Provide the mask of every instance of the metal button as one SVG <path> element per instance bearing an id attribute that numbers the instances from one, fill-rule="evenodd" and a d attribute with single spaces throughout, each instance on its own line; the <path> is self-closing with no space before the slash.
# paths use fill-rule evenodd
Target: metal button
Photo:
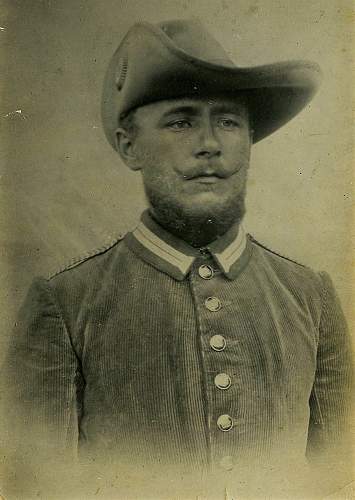
<path id="1" fill-rule="evenodd" d="M 221 335 L 217 335 L 219 334 L 212 336 L 210 340 L 210 345 L 214 351 L 221 351 L 225 349 L 226 345 L 226 339 Z"/>
<path id="2" fill-rule="evenodd" d="M 220 430 L 225 432 L 231 430 L 233 426 L 233 421 L 231 417 L 227 414 L 222 414 L 224 415 L 219 416 L 217 420 L 217 425 Z"/>
<path id="3" fill-rule="evenodd" d="M 204 264 L 200 266 L 198 270 L 198 273 L 200 277 L 207 280 L 212 278 L 214 274 L 214 271 L 212 267 L 208 265 Z"/>
<path id="4" fill-rule="evenodd" d="M 207 309 L 213 312 L 215 312 L 221 309 L 222 305 L 221 306 L 221 301 L 216 297 L 208 297 L 205 301 L 205 305 Z"/>
<path id="5" fill-rule="evenodd" d="M 221 373 L 217 375 L 216 375 L 214 380 L 216 387 L 222 390 L 224 390 L 228 389 L 231 385 L 231 379 L 229 375 L 225 373 Z"/>
<path id="6" fill-rule="evenodd" d="M 220 460 L 219 464 L 222 468 L 229 471 L 233 469 L 234 465 L 232 456 L 225 456 Z"/>

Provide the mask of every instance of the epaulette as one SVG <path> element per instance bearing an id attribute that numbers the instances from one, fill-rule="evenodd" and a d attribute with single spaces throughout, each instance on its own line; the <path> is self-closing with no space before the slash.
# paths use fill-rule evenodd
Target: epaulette
<path id="1" fill-rule="evenodd" d="M 266 246 L 262 244 L 258 241 L 251 235 L 248 232 L 248 236 L 253 243 L 254 243 L 265 250 L 281 258 L 296 264 L 302 267 L 308 267 L 290 258 L 283 255 L 272 250 Z"/>
<path id="2" fill-rule="evenodd" d="M 113 247 L 124 238 L 125 234 L 120 234 L 111 238 L 103 245 L 87 252 L 81 256 L 72 259 L 64 265 L 55 271 L 49 274 L 46 278 L 49 280 L 60 274 L 65 271 L 71 269 L 92 258 L 96 256 L 104 253 Z"/>

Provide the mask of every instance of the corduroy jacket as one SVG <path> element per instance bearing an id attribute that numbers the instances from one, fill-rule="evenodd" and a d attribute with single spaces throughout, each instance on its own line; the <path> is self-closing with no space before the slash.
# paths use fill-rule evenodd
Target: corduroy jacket
<path id="1" fill-rule="evenodd" d="M 70 454 L 81 462 L 114 463 L 119 467 L 132 463 L 141 469 L 167 465 L 210 470 L 236 478 L 255 464 L 299 465 L 318 455 L 327 462 L 338 447 L 343 449 L 350 387 L 350 345 L 342 310 L 327 273 L 316 273 L 267 249 L 250 237 L 231 231 L 224 240 L 199 251 L 179 242 L 145 215 L 139 227 L 132 233 L 72 263 L 49 279 L 39 278 L 34 281 L 20 315 L 6 362 L 7 383 L 12 385 L 12 424 L 25 457 L 27 447 L 46 460 Z"/>

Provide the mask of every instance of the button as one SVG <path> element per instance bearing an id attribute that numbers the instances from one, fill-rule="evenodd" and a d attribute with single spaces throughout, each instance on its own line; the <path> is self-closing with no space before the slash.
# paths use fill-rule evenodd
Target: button
<path id="1" fill-rule="evenodd" d="M 198 270 L 198 273 L 200 277 L 207 280 L 212 278 L 214 274 L 214 271 L 212 267 L 204 264 L 200 266 Z"/>
<path id="2" fill-rule="evenodd" d="M 221 301 L 216 297 L 208 297 L 205 301 L 205 305 L 207 309 L 213 312 L 215 312 L 221 309 L 222 305 L 221 306 Z"/>
<path id="3" fill-rule="evenodd" d="M 221 335 L 217 335 L 219 334 L 212 336 L 210 340 L 210 345 L 214 351 L 221 351 L 225 349 L 226 345 L 226 339 Z"/>
<path id="4" fill-rule="evenodd" d="M 224 390 L 228 389 L 231 385 L 231 379 L 229 375 L 225 373 L 221 373 L 217 375 L 216 375 L 214 380 L 216 387 L 222 390 Z"/>
<path id="5" fill-rule="evenodd" d="M 225 456 L 220 460 L 219 464 L 222 468 L 229 471 L 233 469 L 234 468 L 233 457 L 231 456 Z"/>
<path id="6" fill-rule="evenodd" d="M 231 417 L 227 414 L 226 414 L 219 416 L 219 418 L 217 420 L 217 425 L 220 430 L 225 432 L 231 430 L 233 426 L 233 421 Z"/>

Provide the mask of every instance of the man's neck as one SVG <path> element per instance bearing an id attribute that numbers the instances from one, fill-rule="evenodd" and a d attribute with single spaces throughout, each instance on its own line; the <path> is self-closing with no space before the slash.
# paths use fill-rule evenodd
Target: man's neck
<path id="1" fill-rule="evenodd" d="M 164 217 L 160 217 L 151 207 L 149 213 L 154 220 L 167 231 L 176 237 L 184 241 L 194 248 L 203 248 L 222 236 L 233 226 L 239 226 L 240 221 L 231 218 L 227 218 L 222 221 L 214 219 L 213 217 L 203 217 L 187 220 L 168 220 Z"/>

